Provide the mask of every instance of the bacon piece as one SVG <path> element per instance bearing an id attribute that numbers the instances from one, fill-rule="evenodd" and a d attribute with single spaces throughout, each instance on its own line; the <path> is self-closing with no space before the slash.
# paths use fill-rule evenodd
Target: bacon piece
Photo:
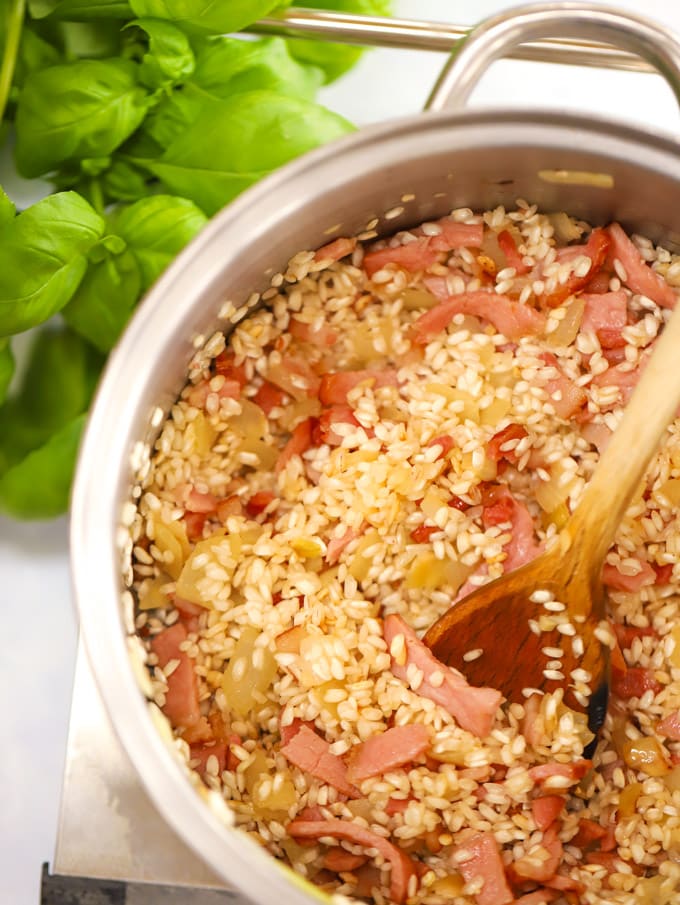
<path id="1" fill-rule="evenodd" d="M 635 592 L 646 586 L 650 586 L 656 583 L 656 574 L 651 564 L 645 561 L 640 561 L 641 567 L 639 572 L 634 575 L 625 574 L 619 571 L 616 566 L 606 562 L 602 571 L 602 578 L 603 584 L 612 589 L 629 592 Z"/>
<path id="2" fill-rule="evenodd" d="M 414 543 L 428 543 L 432 534 L 442 530 L 435 526 L 420 525 L 411 531 L 410 536 Z"/>
<path id="3" fill-rule="evenodd" d="M 659 693 L 663 687 L 655 678 L 651 671 L 640 667 L 629 667 L 624 670 L 615 669 L 612 662 L 612 680 L 611 684 L 612 692 L 618 697 L 626 700 L 634 697 L 639 699 L 647 690 L 652 690 L 655 695 Z"/>
<path id="4" fill-rule="evenodd" d="M 618 258 L 626 273 L 626 279 L 623 283 L 635 293 L 643 295 L 665 308 L 674 308 L 676 301 L 676 293 L 669 284 L 644 261 L 639 251 L 620 225 L 614 221 L 607 229 L 611 242 L 611 253 L 613 257 Z"/>
<path id="5" fill-rule="evenodd" d="M 312 369 L 309 363 L 305 358 L 288 355 L 282 358 L 280 364 L 269 368 L 266 376 L 268 381 L 274 384 L 298 401 L 317 396 L 320 384 L 320 380 L 318 376 Z"/>
<path id="6" fill-rule="evenodd" d="M 551 353 L 543 353 L 538 357 L 550 368 L 556 370 L 556 376 L 548 378 L 542 386 L 548 395 L 549 401 L 558 417 L 568 420 L 587 402 L 587 396 L 584 390 L 566 376 L 558 364 L 556 357 Z"/>
<path id="7" fill-rule="evenodd" d="M 327 346 L 331 346 L 336 343 L 338 336 L 337 332 L 326 324 L 322 323 L 317 325 L 304 322 L 292 317 L 288 328 L 291 335 L 300 341 L 316 345 Z"/>
<path id="8" fill-rule="evenodd" d="M 614 292 L 607 292 L 594 294 L 582 293 L 580 297 L 585 301 L 585 305 L 581 327 L 581 331 L 590 331 L 596 334 L 602 348 L 608 349 L 619 348 L 627 344 L 621 333 L 622 329 L 627 325 L 627 297 L 624 289 Z"/>
<path id="9" fill-rule="evenodd" d="M 206 521 L 206 514 L 202 513 L 185 511 L 183 518 L 186 528 L 187 536 L 190 541 L 196 541 L 202 538 L 204 526 Z"/>
<path id="10" fill-rule="evenodd" d="M 227 761 L 228 745 L 226 741 L 214 741 L 210 743 L 190 745 L 190 759 L 199 763 L 193 767 L 201 776 L 205 776 L 207 769 L 207 765 L 208 759 L 212 756 L 216 757 L 218 768 L 218 775 L 222 773 L 226 768 Z"/>
<path id="11" fill-rule="evenodd" d="M 344 438 L 343 433 L 335 430 L 335 425 L 344 424 L 363 429 L 368 436 L 369 432 L 362 426 L 355 416 L 352 408 L 348 405 L 333 405 L 323 411 L 317 420 L 314 431 L 314 441 L 317 445 L 326 444 L 333 446 L 342 445 Z"/>
<path id="12" fill-rule="evenodd" d="M 215 360 L 216 373 L 224 375 L 227 380 L 232 380 L 238 382 L 243 389 L 247 382 L 247 376 L 245 367 L 245 363 L 236 364 L 236 355 L 230 350 L 225 349 Z"/>
<path id="13" fill-rule="evenodd" d="M 569 246 L 558 250 L 558 260 L 563 263 L 582 255 L 590 258 L 591 262 L 590 268 L 584 276 L 580 277 L 572 272 L 565 282 L 560 284 L 552 291 L 541 296 L 540 303 L 545 306 L 552 308 L 559 306 L 562 302 L 585 287 L 602 267 L 606 259 L 610 244 L 610 239 L 607 233 L 602 228 L 594 228 L 585 245 Z"/>
<path id="14" fill-rule="evenodd" d="M 352 253 L 356 246 L 358 240 L 354 237 L 340 237 L 323 246 L 318 249 L 314 256 L 314 261 L 326 261 L 335 262 Z"/>
<path id="15" fill-rule="evenodd" d="M 329 565 L 335 564 L 338 560 L 342 552 L 353 540 L 361 535 L 362 530 L 358 531 L 352 528 L 348 528 L 342 536 L 331 538 L 327 544 L 326 561 Z"/>
<path id="16" fill-rule="evenodd" d="M 441 663 L 417 637 L 414 631 L 398 615 L 392 614 L 384 618 L 383 634 L 389 650 L 396 636 L 403 635 L 405 651 L 405 662 L 401 663 L 392 656 L 391 672 L 408 685 L 407 668 L 412 663 L 423 673 L 423 679 L 417 690 L 417 694 L 433 701 L 441 706 L 455 718 L 461 727 L 481 738 L 486 737 L 489 733 L 502 698 L 502 693 L 492 688 L 470 686 L 461 673 Z M 443 677 L 441 684 L 431 684 L 434 676 L 438 682 L 439 674 Z"/>
<path id="17" fill-rule="evenodd" d="M 226 379 L 217 390 L 213 390 L 210 385 L 212 378 L 201 381 L 192 387 L 188 392 L 186 398 L 188 403 L 197 408 L 204 408 L 209 395 L 214 394 L 220 399 L 225 398 L 239 399 L 241 394 L 242 386 L 240 382 L 234 379 Z"/>
<path id="18" fill-rule="evenodd" d="M 526 506 L 512 496 L 505 485 L 498 485 L 498 489 L 494 494 L 494 501 L 488 506 L 484 506 L 482 513 L 483 524 L 488 527 L 509 521 L 511 525 L 512 538 L 503 548 L 506 555 L 504 563 L 504 572 L 509 572 L 531 561 L 542 552 L 542 548 L 535 538 L 533 519 Z"/>
<path id="19" fill-rule="evenodd" d="M 623 362 L 607 369 L 607 370 L 595 376 L 592 381 L 592 386 L 616 386 L 619 390 L 619 398 L 622 405 L 626 404 L 639 380 L 642 370 L 646 364 L 647 358 L 642 355 L 640 361 L 637 367 L 631 369 L 627 362 Z M 614 406 L 608 406 L 609 409 Z"/>
<path id="20" fill-rule="evenodd" d="M 536 890 L 520 897 L 514 901 L 514 905 L 544 905 L 555 900 L 559 896 L 559 892 L 555 890 L 545 889 Z"/>
<path id="21" fill-rule="evenodd" d="M 281 742 L 281 746 L 285 746 L 299 732 L 302 727 L 306 727 L 310 729 L 310 731 L 314 731 L 314 722 L 304 721 L 298 718 L 294 718 L 292 722 L 288 725 L 279 727 Z"/>
<path id="22" fill-rule="evenodd" d="M 441 232 L 435 236 L 424 236 L 421 229 L 413 231 L 419 238 L 406 244 L 370 251 L 364 256 L 363 267 L 368 276 L 372 277 L 378 271 L 389 264 L 393 264 L 410 272 L 426 270 L 439 259 L 440 253 L 461 247 L 480 247 L 483 239 L 483 224 L 460 224 L 447 217 L 435 222 L 440 228 Z"/>
<path id="23" fill-rule="evenodd" d="M 556 874 L 544 883 L 546 886 L 554 890 L 568 892 L 573 891 L 580 895 L 585 891 L 585 887 L 583 883 L 576 879 L 559 874 Z M 575 900 L 571 898 L 567 898 L 567 902 L 571 903 Z"/>
<path id="24" fill-rule="evenodd" d="M 406 244 L 393 247 L 388 247 L 366 253 L 363 260 L 363 267 L 369 278 L 389 264 L 393 264 L 411 273 L 426 270 L 439 259 L 440 253 L 438 249 L 433 246 L 429 238 L 422 237 Z"/>
<path id="25" fill-rule="evenodd" d="M 385 368 L 381 370 L 369 369 L 350 371 L 343 371 L 322 375 L 319 391 L 319 398 L 323 405 L 346 405 L 348 393 L 359 384 L 370 380 L 371 389 L 376 389 L 387 386 L 398 386 L 397 373 L 394 369 Z"/>
<path id="26" fill-rule="evenodd" d="M 465 292 L 458 295 L 448 296 L 437 305 L 420 315 L 412 325 L 412 339 L 416 345 L 424 345 L 448 327 L 455 315 L 460 314 L 476 316 L 488 322 L 499 332 L 510 340 L 516 340 L 527 335 L 536 335 L 542 333 L 545 327 L 545 316 L 527 305 L 521 304 L 504 295 L 488 291 L 480 290 L 473 292 Z M 434 285 L 433 281 L 425 280 L 426 285 L 430 288 Z"/>
<path id="27" fill-rule="evenodd" d="M 537 845 L 532 847 L 525 856 L 513 862 L 513 869 L 516 875 L 522 878 L 540 883 L 548 881 L 556 872 L 561 862 L 563 854 L 563 847 L 554 825 L 544 831 L 542 841 Z"/>
<path id="28" fill-rule="evenodd" d="M 271 413 L 272 409 L 281 407 L 285 404 L 287 397 L 286 393 L 281 389 L 265 379 L 252 400 L 264 411 L 267 416 Z"/>
<path id="29" fill-rule="evenodd" d="M 374 848 L 391 864 L 390 881 L 390 894 L 393 901 L 399 905 L 403 905 L 408 895 L 409 880 L 416 875 L 415 864 L 407 854 L 385 838 L 353 822 L 336 818 L 324 820 L 305 820 L 298 818 L 289 824 L 286 829 L 288 835 L 299 841 L 307 839 L 317 840 L 324 837 L 340 839 L 368 848 Z"/>
<path id="30" fill-rule="evenodd" d="M 366 863 L 368 857 L 364 855 L 356 855 L 340 847 L 336 847 L 331 849 L 323 856 L 322 863 L 325 868 L 337 873 L 344 872 L 350 872 Z"/>
<path id="31" fill-rule="evenodd" d="M 398 799 L 390 796 L 385 806 L 385 811 L 389 816 L 393 816 L 397 814 L 402 814 L 407 810 L 410 800 L 416 800 L 410 797 L 403 799 Z"/>
<path id="32" fill-rule="evenodd" d="M 188 728 L 194 726 L 201 718 L 197 678 L 192 661 L 188 654 L 180 649 L 180 645 L 187 639 L 188 634 L 185 626 L 178 622 L 151 638 L 150 645 L 151 651 L 158 657 L 158 664 L 162 669 L 172 660 L 178 660 L 179 664 L 167 678 L 168 687 L 162 709 L 174 727 L 180 726 Z"/>
<path id="33" fill-rule="evenodd" d="M 173 602 L 182 617 L 200 616 L 201 614 L 206 612 L 206 608 L 200 605 L 187 600 L 179 596 L 175 595 L 173 598 Z"/>
<path id="34" fill-rule="evenodd" d="M 529 435 L 523 425 L 512 423 L 493 435 L 486 445 L 486 452 L 489 459 L 497 462 L 504 458 L 511 462 L 517 462 L 517 456 L 514 448 L 506 450 L 501 449 L 504 445 L 514 440 L 518 441 Z"/>
<path id="35" fill-rule="evenodd" d="M 516 275 L 523 275 L 529 272 L 530 267 L 524 263 L 522 255 L 518 251 L 517 246 L 513 237 L 509 230 L 503 230 L 497 234 L 498 245 L 506 258 L 507 265 L 515 269 Z"/>
<path id="36" fill-rule="evenodd" d="M 530 768 L 528 772 L 531 779 L 537 784 L 543 786 L 551 785 L 550 780 L 556 777 L 558 777 L 570 780 L 570 785 L 580 781 L 592 766 L 592 761 L 582 758 L 570 763 L 563 763 L 551 762 L 540 764 Z"/>
<path id="37" fill-rule="evenodd" d="M 277 498 L 275 494 L 270 491 L 262 490 L 254 493 L 246 503 L 245 506 L 247 513 L 252 519 L 263 512 L 271 502 Z"/>
<path id="38" fill-rule="evenodd" d="M 668 563 L 663 565 L 653 564 L 653 567 L 656 574 L 656 578 L 655 585 L 662 586 L 667 584 L 671 581 L 673 573 L 673 563 Z"/>
<path id="39" fill-rule="evenodd" d="M 656 724 L 656 733 L 675 741 L 680 741 L 680 711 L 675 711 Z"/>
<path id="40" fill-rule="evenodd" d="M 229 517 L 234 516 L 243 515 L 244 512 L 243 501 L 239 495 L 235 494 L 219 501 L 217 508 L 217 516 L 222 523 Z"/>
<path id="41" fill-rule="evenodd" d="M 190 512 L 208 514 L 216 512 L 219 501 L 212 493 L 203 493 L 198 491 L 190 484 L 181 484 L 173 489 L 172 495 L 176 502 Z"/>
<path id="42" fill-rule="evenodd" d="M 546 830 L 557 818 L 561 813 L 565 805 L 565 801 L 564 797 L 557 795 L 548 795 L 533 799 L 531 804 L 532 816 L 537 827 L 541 830 Z"/>
<path id="43" fill-rule="evenodd" d="M 589 443 L 597 448 L 600 453 L 604 451 L 611 439 L 612 433 L 611 429 L 603 422 L 590 421 L 582 425 L 580 431 L 583 438 Z"/>
<path id="44" fill-rule="evenodd" d="M 654 629 L 650 627 L 641 627 L 618 624 L 619 623 L 610 623 L 615 633 L 618 643 L 622 649 L 630 649 L 635 638 L 649 637 L 657 637 L 656 633 Z"/>
<path id="45" fill-rule="evenodd" d="M 347 767 L 341 758 L 331 753 L 329 743 L 318 735 L 306 725 L 300 725 L 297 732 L 280 748 L 281 752 L 289 761 L 302 770 L 332 786 L 345 795 L 352 798 L 360 797 L 360 791 L 349 782 L 347 775 Z"/>
<path id="46" fill-rule="evenodd" d="M 441 450 L 436 460 L 444 458 L 451 450 L 455 445 L 454 439 L 448 435 L 442 435 L 434 438 L 424 445 L 426 448 L 435 446 L 439 446 Z"/>
<path id="47" fill-rule="evenodd" d="M 604 838 L 607 834 L 607 830 L 598 823 L 588 818 L 582 818 L 579 822 L 578 830 L 574 837 L 570 840 L 570 844 L 576 845 L 580 848 L 584 848 Z"/>
<path id="48" fill-rule="evenodd" d="M 314 424 L 314 419 L 308 418 L 301 422 L 293 429 L 291 437 L 281 451 L 276 461 L 274 469 L 277 474 L 283 470 L 290 459 L 295 455 L 300 456 L 312 446 L 312 435 Z"/>
<path id="49" fill-rule="evenodd" d="M 348 760 L 347 778 L 353 783 L 358 783 L 370 777 L 382 774 L 416 760 L 424 754 L 429 744 L 429 734 L 421 723 L 399 726 L 395 726 L 382 733 L 370 737 L 364 742 L 351 749 Z"/>
<path id="50" fill-rule="evenodd" d="M 441 230 L 440 234 L 431 237 L 431 247 L 441 251 L 447 251 L 463 247 L 478 248 L 482 246 L 484 229 L 483 224 L 469 224 L 456 222 L 447 216 L 434 222 Z"/>
<path id="51" fill-rule="evenodd" d="M 479 892 L 475 895 L 477 905 L 509 905 L 515 901 L 507 881 L 498 845 L 492 832 L 478 832 L 462 843 L 457 850 L 458 854 L 470 856 L 461 861 L 455 860 L 456 866 L 467 883 L 472 883 L 482 878 L 483 884 Z"/>

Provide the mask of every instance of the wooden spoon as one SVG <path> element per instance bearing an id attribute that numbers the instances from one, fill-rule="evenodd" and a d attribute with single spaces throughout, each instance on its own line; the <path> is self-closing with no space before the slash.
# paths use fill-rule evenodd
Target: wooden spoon
<path id="1" fill-rule="evenodd" d="M 614 640 L 606 615 L 606 597 L 601 578 L 603 564 L 621 521 L 668 426 L 680 406 L 680 303 L 660 336 L 618 426 L 572 516 L 547 551 L 533 561 L 479 588 L 449 609 L 428 631 L 424 640 L 439 660 L 463 672 L 470 684 L 496 687 L 511 701 L 524 702 L 531 688 L 548 692 L 563 686 L 567 704 L 588 714 L 590 730 L 597 732 L 606 714 L 609 680 L 609 652 Z"/>

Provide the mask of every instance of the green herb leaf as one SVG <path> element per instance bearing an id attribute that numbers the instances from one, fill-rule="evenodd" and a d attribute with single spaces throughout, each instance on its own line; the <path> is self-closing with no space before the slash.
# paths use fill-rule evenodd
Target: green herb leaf
<path id="1" fill-rule="evenodd" d="M 265 89 L 311 101 L 322 81 L 322 74 L 319 69 L 298 63 L 290 54 L 285 41 L 280 38 L 246 41 L 236 38 L 220 37 L 204 41 L 197 54 L 195 73 L 180 89 L 162 100 L 146 119 L 143 128 L 158 145 L 158 155 L 178 135 L 191 126 L 208 100 L 218 98 L 225 99 L 237 94 L 255 90 Z"/>
<path id="2" fill-rule="evenodd" d="M 52 518 L 67 510 L 71 483 L 75 466 L 75 462 L 86 415 L 82 414 L 57 431 L 43 446 L 29 453 L 26 457 L 6 471 L 0 479 L 0 509 L 14 517 L 24 519 Z"/>
<path id="3" fill-rule="evenodd" d="M 59 49 L 35 32 L 29 25 L 25 23 L 22 33 L 14 80 L 15 87 L 21 87 L 29 73 L 46 67 L 55 65 L 61 62 L 61 53 Z"/>
<path id="4" fill-rule="evenodd" d="M 62 313 L 64 320 L 79 334 L 90 342 L 102 353 L 107 353 L 115 344 L 123 330 L 141 294 L 140 268 L 133 254 L 126 249 L 121 254 L 107 253 L 103 260 L 92 262 L 75 294 Z"/>
<path id="5" fill-rule="evenodd" d="M 87 203 L 75 193 L 67 192 L 52 195 L 40 201 L 13 219 L 0 226 L 0 337 L 20 332 L 46 320 L 66 305 L 78 286 L 87 268 L 87 254 L 104 232 L 104 222 Z"/>
<path id="6" fill-rule="evenodd" d="M 173 25 L 163 20 L 146 18 L 134 20 L 125 28 L 136 27 L 148 36 L 149 50 L 143 55 L 140 67 L 140 81 L 152 89 L 172 85 L 189 77 L 194 70 L 195 63 L 193 51 L 185 34 Z"/>
<path id="7" fill-rule="evenodd" d="M 150 192 L 147 184 L 148 176 L 131 164 L 122 160 L 114 159 L 109 167 L 102 175 L 101 180 L 103 190 L 108 198 L 118 201 L 125 201 L 132 202 L 147 196 Z"/>
<path id="8" fill-rule="evenodd" d="M 186 199 L 167 195 L 158 195 L 143 199 L 122 210 L 119 215 L 114 217 L 114 229 L 125 241 L 139 264 L 143 291 L 147 290 L 184 246 L 205 226 L 208 220 L 195 204 Z"/>
<path id="9" fill-rule="evenodd" d="M 136 163 L 154 173 L 174 193 L 192 200 L 210 216 L 246 188 L 271 171 L 312 148 L 352 131 L 354 127 L 341 117 L 321 107 L 296 98 L 288 97 L 269 91 L 252 91 L 224 100 L 207 103 L 195 121 L 192 128 L 177 137 L 158 160 L 136 159 Z"/>
<path id="10" fill-rule="evenodd" d="M 35 332 L 28 354 L 27 364 L 19 386 L 0 410 L 0 419 L 3 429 L 0 439 L 0 474 L 18 462 L 30 452 L 44 444 L 52 434 L 87 409 L 103 362 L 102 356 L 66 326 L 53 323 Z"/>
<path id="11" fill-rule="evenodd" d="M 290 50 L 293 56 L 300 61 L 317 66 L 325 72 L 325 79 L 327 83 L 335 80 L 354 65 L 364 52 L 363 48 L 340 44 L 333 44 L 323 41 L 300 39 L 289 39 Z M 390 16 L 392 5 L 391 0 L 296 0 L 296 6 L 345 12 L 371 16 Z"/>
<path id="12" fill-rule="evenodd" d="M 14 219 L 16 211 L 13 203 L 0 185 L 0 228 Z"/>
<path id="13" fill-rule="evenodd" d="M 122 19 L 127 19 L 131 17 L 131 8 L 125 0 L 29 0 L 29 8 L 32 18 L 41 19 L 49 16 L 56 19 L 79 21 L 101 18 Z"/>
<path id="14" fill-rule="evenodd" d="M 21 174 L 30 178 L 46 173 L 69 161 L 105 157 L 121 144 L 141 123 L 151 102 L 145 91 L 137 83 L 137 66 L 128 60 L 111 59 L 107 60 L 80 60 L 30 73 L 18 101 L 16 119 L 17 139 L 15 153 L 16 164 Z"/>
<path id="15" fill-rule="evenodd" d="M 223 34 L 238 31 L 265 15 L 281 4 L 281 0 L 214 0 L 131 0 L 130 4 L 135 14 L 140 17 L 151 17 L 171 20 L 188 32 L 198 33 Z"/>
<path id="16" fill-rule="evenodd" d="M 0 342 L 0 405 L 5 400 L 14 371 L 15 362 L 9 339 L 2 339 Z"/>
<path id="17" fill-rule="evenodd" d="M 281 38 L 271 38 L 249 41 L 236 38 L 220 37 L 205 42 L 197 55 L 196 66 L 192 82 L 210 95 L 223 98 L 242 92 L 263 89 L 271 89 L 279 93 L 312 100 L 323 78 L 319 69 L 301 64 L 292 57 L 285 41 Z"/>

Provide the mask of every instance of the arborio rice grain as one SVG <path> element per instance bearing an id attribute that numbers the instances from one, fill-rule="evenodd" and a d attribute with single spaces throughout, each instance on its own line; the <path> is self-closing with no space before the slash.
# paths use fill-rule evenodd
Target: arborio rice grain
<path id="1" fill-rule="evenodd" d="M 233 305 L 224 311 L 235 326 L 227 342 L 217 333 L 191 362 L 190 379 L 160 433 L 133 523 L 136 627 L 147 648 L 153 699 L 171 721 L 181 750 L 207 786 L 230 804 L 237 825 L 322 888 L 353 898 L 397 903 L 504 905 L 508 902 L 672 905 L 680 893 L 680 636 L 678 596 L 680 421 L 674 423 L 620 529 L 604 570 L 616 646 L 610 710 L 591 765 L 582 755 L 591 738 L 582 714 L 567 707 L 559 690 L 500 704 L 496 691 L 470 689 L 459 675 L 432 659 L 417 638 L 457 597 L 531 558 L 558 532 L 575 506 L 677 296 L 679 259 L 613 224 L 602 230 L 519 202 L 515 211 L 462 212 L 376 242 L 339 239 L 317 252 L 297 255 L 265 294 L 267 305 L 240 322 Z M 526 630 L 543 631 L 547 619 L 579 656 L 579 640 L 561 605 L 536 595 L 537 617 Z M 587 702 L 589 675 L 578 669 L 565 679 L 578 699 Z M 562 681 L 560 647 L 543 650 L 548 676 Z"/>

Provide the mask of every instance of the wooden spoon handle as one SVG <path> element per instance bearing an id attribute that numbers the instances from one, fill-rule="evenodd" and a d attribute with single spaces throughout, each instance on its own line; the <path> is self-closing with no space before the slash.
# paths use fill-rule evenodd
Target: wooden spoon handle
<path id="1" fill-rule="evenodd" d="M 588 539 L 582 548 L 579 568 L 592 569 L 598 574 L 625 512 L 644 475 L 649 462 L 657 450 L 664 433 L 680 405 L 680 306 L 679 302 L 657 342 L 615 432 L 586 488 L 578 506 L 564 531 L 569 536 L 562 538 L 569 547 L 581 534 Z"/>

